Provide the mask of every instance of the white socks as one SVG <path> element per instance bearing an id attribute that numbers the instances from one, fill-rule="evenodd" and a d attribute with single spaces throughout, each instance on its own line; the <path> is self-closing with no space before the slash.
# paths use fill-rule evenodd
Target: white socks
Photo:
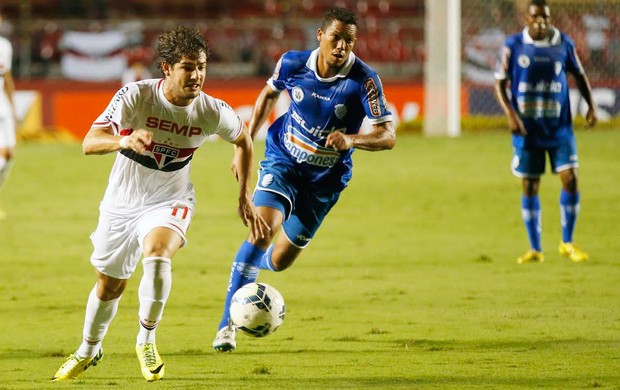
<path id="1" fill-rule="evenodd" d="M 144 273 L 140 283 L 138 292 L 140 305 L 139 310 L 140 329 L 136 341 L 137 344 L 150 343 L 155 343 L 155 331 L 158 324 L 162 317 L 163 311 L 171 290 L 172 279 L 171 268 L 171 260 L 163 257 L 147 257 L 143 259 L 143 265 Z"/>
<path id="2" fill-rule="evenodd" d="M 143 259 L 144 274 L 139 285 L 139 305 L 140 330 L 137 337 L 137 344 L 150 343 L 155 342 L 155 330 L 162 316 L 164 307 L 170 293 L 172 280 L 170 259 L 161 257 L 148 257 Z M 94 357 L 101 347 L 101 342 L 106 334 L 109 326 L 116 314 L 121 297 L 108 301 L 102 301 L 96 296 L 97 284 L 89 294 L 84 323 L 83 334 L 83 340 L 76 354 L 82 357 Z"/>
<path id="3" fill-rule="evenodd" d="M 87 302 L 83 333 L 83 341 L 77 351 L 78 355 L 84 357 L 94 357 L 100 349 L 101 341 L 107 332 L 109 325 L 115 316 L 120 302 L 120 297 L 109 301 L 102 301 L 96 296 L 97 284 L 91 291 Z"/>

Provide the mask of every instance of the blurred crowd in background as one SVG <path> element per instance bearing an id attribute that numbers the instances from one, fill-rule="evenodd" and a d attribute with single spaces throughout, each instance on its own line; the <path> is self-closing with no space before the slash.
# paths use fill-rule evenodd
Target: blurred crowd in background
<path id="1" fill-rule="evenodd" d="M 355 51 L 363 60 L 379 65 L 380 71 L 388 77 L 411 78 L 421 74 L 423 49 L 424 11 L 423 1 L 402 0 L 354 1 L 312 0 L 285 1 L 271 0 L 218 1 L 179 0 L 171 1 L 149 0 L 2 0 L 2 11 L 5 21 L 0 27 L 0 34 L 8 37 L 14 44 L 14 75 L 18 78 L 69 78 L 81 80 L 101 81 L 119 78 L 123 68 L 133 69 L 137 72 L 157 73 L 152 64 L 154 50 L 158 34 L 177 24 L 193 25 L 204 31 L 211 48 L 209 67 L 209 77 L 252 77 L 269 75 L 281 54 L 288 50 L 303 50 L 317 47 L 316 32 L 325 10 L 334 5 L 354 7 L 360 19 L 359 39 Z"/>
<path id="2" fill-rule="evenodd" d="M 155 42 L 158 34 L 179 23 L 196 26 L 204 31 L 211 47 L 209 76 L 219 78 L 256 77 L 269 75 L 281 53 L 293 49 L 301 50 L 316 48 L 316 30 L 326 9 L 332 6 L 346 6 L 357 11 L 360 23 L 355 53 L 378 70 L 382 77 L 418 81 L 423 79 L 425 0 L 238 0 L 232 1 L 210 0 L 2 0 L 1 9 L 5 21 L 0 25 L 0 34 L 9 38 L 14 46 L 14 77 L 19 78 L 63 78 L 92 81 L 120 80 L 158 75 L 152 62 Z M 552 15 L 556 25 L 574 38 L 582 59 L 593 82 L 620 78 L 620 7 L 616 1 L 577 1 L 554 5 Z M 515 0 L 462 0 L 462 37 L 463 73 L 467 81 L 481 84 L 492 83 L 492 73 L 498 50 L 506 36 L 523 29 L 523 10 L 517 9 Z"/>

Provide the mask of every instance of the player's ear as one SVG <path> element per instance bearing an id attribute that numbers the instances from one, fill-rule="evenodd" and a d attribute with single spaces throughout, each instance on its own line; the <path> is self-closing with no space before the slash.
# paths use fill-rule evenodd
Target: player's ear
<path id="1" fill-rule="evenodd" d="M 165 76 L 170 76 L 171 72 L 171 68 L 169 64 L 165 61 L 162 61 L 161 64 L 161 68 Z"/>
<path id="2" fill-rule="evenodd" d="M 318 28 L 317 31 L 317 41 L 319 41 L 320 42 L 322 37 L 324 33 L 322 29 L 320 28 Z"/>

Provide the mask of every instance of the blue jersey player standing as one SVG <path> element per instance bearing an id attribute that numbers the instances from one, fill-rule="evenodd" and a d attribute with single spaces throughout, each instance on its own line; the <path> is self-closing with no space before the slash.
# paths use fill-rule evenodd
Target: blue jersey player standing
<path id="1" fill-rule="evenodd" d="M 590 85 L 576 52 L 573 40 L 550 24 L 550 10 L 545 0 L 533 0 L 528 3 L 527 26 L 523 31 L 507 38 L 501 51 L 495 75 L 495 95 L 507 117 L 512 134 L 514 151 L 512 169 L 515 176 L 522 178 L 523 189 L 522 202 L 522 213 L 531 246 L 530 250 L 517 259 L 517 263 L 543 262 L 544 258 L 541 243 L 541 207 L 538 195 L 541 176 L 544 172 L 547 154 L 553 172 L 559 174 L 562 184 L 560 198 L 562 237 L 558 252 L 574 262 L 587 261 L 588 255 L 573 243 L 573 234 L 580 203 L 577 172 L 578 160 L 570 106 L 567 73 L 571 73 L 581 94 L 588 105 L 586 120 L 591 127 L 597 122 L 597 116 Z M 510 82 L 510 98 L 507 91 L 507 83 Z"/>
<path id="2" fill-rule="evenodd" d="M 336 7 L 328 10 L 317 33 L 318 48 L 311 51 L 289 51 L 281 57 L 272 76 L 257 98 L 249 127 L 254 138 L 274 107 L 281 92 L 286 90 L 291 100 L 290 108 L 269 127 L 266 142 L 265 159 L 260 163 L 261 167 L 253 201 L 259 213 L 271 228 L 264 236 L 258 237 L 251 232 L 238 251 L 232 265 L 223 314 L 213 346 L 217 351 L 233 351 L 236 346 L 234 327 L 229 322 L 229 308 L 232 295 L 243 285 L 256 280 L 260 269 L 282 271 L 290 267 L 301 252 L 309 243 L 351 177 L 352 162 L 351 157 L 354 149 L 374 151 L 390 149 L 395 145 L 395 131 L 391 114 L 388 110 L 379 77 L 375 71 L 355 56 L 352 51 L 356 40 L 357 19 L 354 13 L 346 9 Z M 369 133 L 360 134 L 359 130 L 365 116 L 373 127 Z M 283 232 L 275 237 L 281 227 Z"/>

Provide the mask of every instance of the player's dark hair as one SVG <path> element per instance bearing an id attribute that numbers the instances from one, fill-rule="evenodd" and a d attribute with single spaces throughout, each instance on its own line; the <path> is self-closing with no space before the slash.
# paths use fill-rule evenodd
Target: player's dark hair
<path id="1" fill-rule="evenodd" d="M 548 7 L 548 4 L 546 0 L 530 0 L 530 6 Z"/>
<path id="2" fill-rule="evenodd" d="M 158 37 L 157 50 L 157 61 L 158 67 L 161 71 L 161 63 L 165 62 L 172 66 L 180 61 L 184 57 L 194 60 L 198 59 L 201 51 L 205 53 L 208 59 L 210 51 L 206 40 L 203 35 L 198 29 L 183 26 L 179 26 L 162 34 Z"/>
<path id="3" fill-rule="evenodd" d="M 321 26 L 322 31 L 328 28 L 332 21 L 337 20 L 345 24 L 358 26 L 357 18 L 354 12 L 345 8 L 339 7 L 332 7 L 327 10 L 324 17 Z"/>

